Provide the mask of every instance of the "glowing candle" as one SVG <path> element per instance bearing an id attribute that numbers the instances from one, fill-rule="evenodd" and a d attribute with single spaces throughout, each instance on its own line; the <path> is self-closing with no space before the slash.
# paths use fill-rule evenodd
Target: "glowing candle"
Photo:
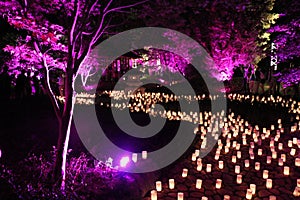
<path id="1" fill-rule="evenodd" d="M 259 162 L 255 162 L 255 170 L 258 170 L 256 171 L 260 170 L 260 163 Z"/>
<path id="2" fill-rule="evenodd" d="M 247 189 L 246 198 L 247 199 L 249 200 L 252 199 L 252 190 L 251 189 Z"/>
<path id="3" fill-rule="evenodd" d="M 224 198 L 222 199 L 226 200 L 230 200 L 230 196 L 228 195 L 224 195 Z"/>
<path id="4" fill-rule="evenodd" d="M 287 175 L 285 176 L 289 175 L 289 171 L 290 171 L 288 166 L 284 166 L 284 175 Z"/>
<path id="5" fill-rule="evenodd" d="M 279 143 L 278 145 L 278 149 L 281 150 L 283 149 L 283 143 Z"/>
<path id="6" fill-rule="evenodd" d="M 235 163 L 236 163 L 236 156 L 234 154 L 232 157 L 232 162 Z"/>
<path id="7" fill-rule="evenodd" d="M 286 162 L 286 154 L 281 154 L 281 159 L 284 161 L 282 162 Z"/>
<path id="8" fill-rule="evenodd" d="M 270 147 L 274 147 L 274 141 L 272 141 L 274 140 L 270 141 Z"/>
<path id="9" fill-rule="evenodd" d="M 136 163 L 137 161 L 137 153 L 133 153 L 132 156 L 132 161 Z"/>
<path id="10" fill-rule="evenodd" d="M 237 165 L 235 167 L 235 173 L 238 174 L 240 173 L 240 167 L 241 166 Z"/>
<path id="11" fill-rule="evenodd" d="M 266 182 L 266 188 L 271 189 L 272 187 L 272 179 L 267 179 Z"/>
<path id="12" fill-rule="evenodd" d="M 269 200 L 276 200 L 276 196 L 272 195 L 270 195 L 269 198 Z"/>
<path id="13" fill-rule="evenodd" d="M 222 180 L 221 179 L 217 179 L 216 182 L 216 188 L 219 189 L 220 189 L 222 184 Z"/>
<path id="14" fill-rule="evenodd" d="M 183 200 L 184 198 L 184 193 L 180 192 L 178 192 L 177 199 L 179 200 Z"/>
<path id="15" fill-rule="evenodd" d="M 197 160 L 197 165 L 202 165 L 202 160 L 203 159 L 199 158 Z"/>
<path id="16" fill-rule="evenodd" d="M 283 160 L 284 159 L 280 158 L 278 160 L 278 166 L 283 166 Z"/>
<path id="17" fill-rule="evenodd" d="M 271 164 L 272 160 L 271 156 L 267 156 L 267 164 Z"/>
<path id="18" fill-rule="evenodd" d="M 263 170 L 263 179 L 268 179 L 268 170 Z"/>
<path id="19" fill-rule="evenodd" d="M 151 193 L 151 200 L 157 200 L 157 191 L 156 190 L 152 190 Z"/>
<path id="20" fill-rule="evenodd" d="M 169 189 L 174 189 L 175 187 L 175 180 L 173 179 L 169 179 Z"/>
<path id="21" fill-rule="evenodd" d="M 295 144 L 296 146 L 297 142 L 297 138 L 294 137 L 293 140 L 293 144 Z"/>
<path id="22" fill-rule="evenodd" d="M 197 166 L 197 171 L 201 171 L 202 169 L 202 164 L 198 165 Z"/>
<path id="23" fill-rule="evenodd" d="M 247 160 L 243 161 L 245 162 L 245 166 L 247 169 L 250 165 L 249 160 Z"/>
<path id="24" fill-rule="evenodd" d="M 258 149 L 258 155 L 261 156 L 262 154 L 262 149 Z"/>
<path id="25" fill-rule="evenodd" d="M 219 160 L 219 158 L 220 154 L 218 153 L 216 153 L 215 156 L 215 160 Z"/>
<path id="26" fill-rule="evenodd" d="M 277 158 L 277 152 L 273 151 L 272 154 L 272 158 L 275 159 Z"/>
<path id="27" fill-rule="evenodd" d="M 293 144 L 292 140 L 288 140 L 288 147 L 292 147 L 293 145 Z"/>
<path id="28" fill-rule="evenodd" d="M 241 184 L 242 182 L 242 175 L 238 174 L 240 175 L 237 175 L 237 179 L 236 180 L 237 184 Z"/>
<path id="29" fill-rule="evenodd" d="M 194 152 L 192 155 L 192 161 L 196 161 L 197 156 L 196 155 Z"/>
<path id="30" fill-rule="evenodd" d="M 296 151 L 296 149 L 292 148 L 290 152 L 290 155 L 293 156 L 295 155 Z"/>
<path id="31" fill-rule="evenodd" d="M 236 146 L 236 150 L 239 150 L 241 145 L 239 142 Z"/>
<path id="32" fill-rule="evenodd" d="M 219 169 L 223 169 L 224 167 L 224 162 L 223 161 L 219 161 Z"/>
<path id="33" fill-rule="evenodd" d="M 293 194 L 295 197 L 299 197 L 300 195 L 300 187 L 297 186 L 294 191 Z"/>
<path id="34" fill-rule="evenodd" d="M 241 151 L 237 151 L 237 158 L 239 158 L 240 160 L 241 156 Z"/>
<path id="35" fill-rule="evenodd" d="M 295 161 L 295 166 L 299 167 L 300 165 L 300 158 L 296 158 Z"/>
<path id="36" fill-rule="evenodd" d="M 236 147 L 237 141 L 233 141 L 232 146 L 234 149 Z"/>
<path id="37" fill-rule="evenodd" d="M 182 177 L 187 177 L 188 173 L 188 169 L 184 168 L 182 173 Z"/>
<path id="38" fill-rule="evenodd" d="M 202 180 L 201 179 L 197 179 L 196 182 L 196 187 L 197 189 L 201 189 L 202 185 Z"/>
<path id="39" fill-rule="evenodd" d="M 273 125 L 271 125 L 271 130 L 274 130 L 275 128 L 275 126 Z"/>
<path id="40" fill-rule="evenodd" d="M 201 200 L 208 200 L 208 197 L 204 196 L 202 196 Z"/>
<path id="41" fill-rule="evenodd" d="M 229 151 L 229 147 L 227 146 L 225 146 L 225 153 L 228 153 Z"/>
<path id="42" fill-rule="evenodd" d="M 161 181 L 156 181 L 156 189 L 158 192 L 162 191 L 162 185 Z"/>
<path id="43" fill-rule="evenodd" d="M 195 153 L 195 154 L 197 158 L 200 154 L 200 150 L 198 149 L 194 151 L 196 152 Z"/>
<path id="44" fill-rule="evenodd" d="M 147 151 L 142 151 L 142 159 L 147 159 Z"/>
<path id="45" fill-rule="evenodd" d="M 253 195 L 255 195 L 256 191 L 256 185 L 254 184 L 250 184 L 250 188 L 252 192 Z"/>
<path id="46" fill-rule="evenodd" d="M 207 173 L 211 172 L 211 167 L 212 165 L 211 164 L 207 164 L 206 167 L 206 172 L 209 172 Z"/>
<path id="47" fill-rule="evenodd" d="M 255 156 L 254 157 L 254 153 L 251 153 L 250 155 L 250 159 L 253 160 L 254 160 Z"/>

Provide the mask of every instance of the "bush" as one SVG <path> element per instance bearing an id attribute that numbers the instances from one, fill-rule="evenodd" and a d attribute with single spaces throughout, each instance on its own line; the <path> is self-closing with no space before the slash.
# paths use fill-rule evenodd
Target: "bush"
<path id="1" fill-rule="evenodd" d="M 6 192 L 4 197 L 0 195 L 0 199 L 15 199 L 15 197 L 22 199 L 56 199 L 103 199 L 103 195 L 107 200 L 112 199 L 138 199 L 139 193 L 134 191 L 128 191 L 129 184 L 134 182 L 134 179 L 127 174 L 118 171 L 111 166 L 111 161 L 105 163 L 96 161 L 96 160 L 82 153 L 79 157 L 72 157 L 68 159 L 66 173 L 66 179 L 65 190 L 61 190 L 56 187 L 49 181 L 55 157 L 55 149 L 49 153 L 39 156 L 32 154 L 18 164 L 13 169 L 9 169 L 3 165 L 1 165 L 0 174 L 0 179 L 4 180 L 4 183 L 9 185 L 11 192 Z"/>

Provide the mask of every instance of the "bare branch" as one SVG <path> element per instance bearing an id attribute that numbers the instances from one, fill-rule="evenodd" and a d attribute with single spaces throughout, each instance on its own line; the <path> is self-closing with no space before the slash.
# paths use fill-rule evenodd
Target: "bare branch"
<path id="1" fill-rule="evenodd" d="M 49 70 L 48 66 L 46 62 L 46 60 L 41 52 L 39 47 L 36 41 L 34 41 L 34 47 L 36 51 L 40 56 L 42 60 L 42 64 L 45 70 L 44 76 L 45 76 L 45 88 L 48 95 L 52 103 L 57 119 L 61 120 L 61 114 L 57 99 L 56 99 L 53 91 L 51 87 L 50 81 Z"/>
<path id="2" fill-rule="evenodd" d="M 75 41 L 73 41 L 75 29 L 77 22 L 79 14 L 79 8 L 80 4 L 79 2 L 81 1 L 77 0 L 76 0 L 75 5 L 75 9 L 74 13 L 75 13 L 74 19 L 70 32 L 70 37 L 69 35 L 70 39 L 70 44 L 74 45 L 73 44 L 73 42 Z"/>
<path id="3" fill-rule="evenodd" d="M 120 7 L 113 8 L 107 11 L 106 14 L 110 13 L 111 12 L 116 12 L 124 9 L 133 7 L 144 3 L 150 0 L 145 0 L 143 1 L 142 1 L 132 4 L 124 6 L 120 6 Z"/>
<path id="4" fill-rule="evenodd" d="M 108 11 L 107 10 L 111 4 L 113 0 L 110 0 L 103 11 L 104 12 Z"/>

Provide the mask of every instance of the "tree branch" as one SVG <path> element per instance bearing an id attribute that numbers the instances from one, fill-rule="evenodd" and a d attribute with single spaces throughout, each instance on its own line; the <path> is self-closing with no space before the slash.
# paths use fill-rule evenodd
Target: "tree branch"
<path id="1" fill-rule="evenodd" d="M 108 8 L 111 4 L 113 0 L 110 0 L 107 4 L 104 10 L 102 11 L 105 12 L 106 12 Z"/>
<path id="2" fill-rule="evenodd" d="M 60 120 L 61 118 L 61 114 L 57 99 L 56 100 L 55 95 L 52 90 L 50 82 L 49 69 L 45 59 L 42 53 L 41 52 L 39 47 L 36 41 L 34 41 L 34 47 L 37 52 L 40 56 L 42 60 L 42 64 L 45 70 L 44 76 L 45 74 L 45 88 L 48 95 L 50 99 L 54 109 L 57 119 Z"/>
<path id="3" fill-rule="evenodd" d="M 105 12 L 107 14 L 111 12 L 116 12 L 124 9 L 133 7 L 144 3 L 150 0 L 145 0 L 143 1 L 132 4 L 124 6 L 120 6 L 120 7 L 113 8 Z"/>
<path id="4" fill-rule="evenodd" d="M 70 37 L 69 35 L 70 39 L 70 44 L 73 45 L 74 45 L 73 41 L 74 35 L 75 30 L 78 18 L 79 12 L 79 7 L 80 3 L 79 2 L 81 1 L 77 0 L 75 2 L 75 7 L 76 5 L 75 9 L 74 14 L 75 12 L 74 16 L 74 20 L 70 31 Z"/>

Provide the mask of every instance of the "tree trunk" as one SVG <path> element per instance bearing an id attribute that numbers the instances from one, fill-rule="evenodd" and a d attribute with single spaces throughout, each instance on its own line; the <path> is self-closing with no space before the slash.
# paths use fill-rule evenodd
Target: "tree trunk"
<path id="1" fill-rule="evenodd" d="M 65 185 L 66 171 L 66 163 L 70 133 L 72 119 L 75 100 L 74 89 L 73 77 L 72 74 L 67 72 L 67 74 L 65 78 L 65 99 L 64 106 L 61 118 L 59 120 L 59 134 L 57 146 L 56 151 L 56 159 L 54 164 L 53 179 L 56 183 L 56 186 L 61 187 L 61 189 L 64 189 Z"/>

